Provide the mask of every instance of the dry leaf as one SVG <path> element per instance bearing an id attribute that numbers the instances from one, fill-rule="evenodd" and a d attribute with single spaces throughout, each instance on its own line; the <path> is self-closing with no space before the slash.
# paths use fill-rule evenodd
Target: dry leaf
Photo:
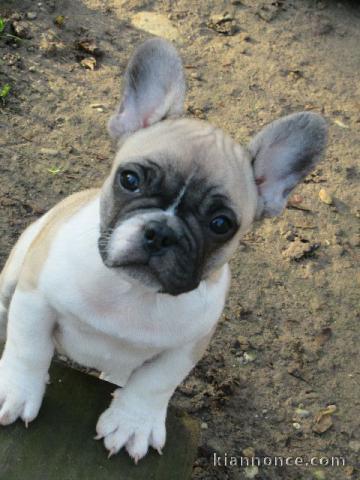
<path id="1" fill-rule="evenodd" d="M 315 422 L 312 429 L 315 433 L 321 434 L 325 432 L 330 429 L 333 424 L 332 418 L 331 416 L 337 409 L 336 405 L 329 405 L 324 409 L 319 412 L 315 418 Z"/>
<path id="2" fill-rule="evenodd" d="M 323 189 L 322 188 L 319 192 L 319 197 L 322 202 L 328 205 L 330 205 L 333 203 L 333 199 L 331 195 L 329 194 L 327 190 Z"/>
<path id="3" fill-rule="evenodd" d="M 350 128 L 340 120 L 339 119 L 335 119 L 337 120 L 334 120 L 334 123 L 340 127 L 346 129 Z"/>
<path id="4" fill-rule="evenodd" d="M 92 70 L 94 70 L 96 66 L 96 59 L 93 57 L 89 57 L 82 59 L 80 62 L 81 66 L 82 66 L 85 68 Z"/>
<path id="5" fill-rule="evenodd" d="M 78 49 L 90 54 L 97 56 L 101 56 L 101 52 L 94 40 L 90 39 L 83 39 L 85 40 L 80 40 L 77 44 Z"/>

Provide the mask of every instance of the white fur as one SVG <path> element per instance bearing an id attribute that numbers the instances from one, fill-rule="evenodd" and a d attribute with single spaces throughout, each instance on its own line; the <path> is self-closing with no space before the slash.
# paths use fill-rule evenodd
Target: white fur
<path id="1" fill-rule="evenodd" d="M 20 417 L 27 422 L 32 420 L 38 412 L 45 386 L 47 372 L 53 352 L 53 345 L 79 363 L 101 370 L 106 377 L 125 388 L 118 391 L 108 410 L 100 418 L 97 426 L 98 438 L 104 438 L 105 445 L 113 454 L 124 445 L 136 461 L 146 454 L 149 444 L 160 451 L 165 441 L 165 421 L 168 402 L 174 390 L 196 363 L 195 345 L 210 333 L 222 312 L 229 282 L 229 270 L 227 265 L 223 267 L 216 280 L 202 281 L 196 290 L 177 296 L 159 294 L 124 276 L 118 270 L 105 267 L 98 253 L 97 244 L 99 233 L 99 199 L 96 198 L 62 225 L 53 241 L 36 289 L 32 291 L 22 291 L 18 286 L 13 297 L 9 314 L 8 336 L 5 351 L 0 364 L 0 400 L 3 404 L 0 413 L 0 423 L 7 424 Z"/>

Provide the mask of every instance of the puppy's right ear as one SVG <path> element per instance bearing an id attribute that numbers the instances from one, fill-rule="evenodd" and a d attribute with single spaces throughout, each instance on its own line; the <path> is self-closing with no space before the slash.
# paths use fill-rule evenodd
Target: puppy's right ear
<path id="1" fill-rule="evenodd" d="M 125 75 L 124 81 L 123 98 L 118 110 L 110 119 L 108 126 L 111 137 L 117 139 L 123 135 L 151 125 L 167 117 L 179 115 L 183 112 L 183 108 L 185 93 L 185 82 L 182 64 L 181 60 L 175 48 L 168 42 L 158 37 L 147 41 L 138 47 L 129 62 Z"/>

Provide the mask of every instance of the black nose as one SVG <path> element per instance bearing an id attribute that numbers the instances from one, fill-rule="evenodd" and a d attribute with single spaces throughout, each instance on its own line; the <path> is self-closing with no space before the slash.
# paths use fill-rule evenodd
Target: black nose
<path id="1" fill-rule="evenodd" d="M 155 221 L 149 221 L 145 227 L 144 232 L 144 246 L 147 251 L 153 254 L 161 252 L 167 248 L 173 245 L 177 242 L 176 234 L 165 222 Z"/>

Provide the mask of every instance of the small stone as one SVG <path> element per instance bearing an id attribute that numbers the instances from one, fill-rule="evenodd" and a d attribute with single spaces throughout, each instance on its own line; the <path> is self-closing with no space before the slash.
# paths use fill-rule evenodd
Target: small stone
<path id="1" fill-rule="evenodd" d="M 64 25 L 65 21 L 65 16 L 63 15 L 60 15 L 56 16 L 54 20 L 54 24 L 59 27 L 62 27 Z"/>
<path id="2" fill-rule="evenodd" d="M 203 79 L 201 75 L 201 74 L 194 72 L 192 74 L 191 72 L 191 77 L 195 79 L 195 80 L 202 81 Z"/>
<path id="3" fill-rule="evenodd" d="M 256 358 L 257 357 L 255 352 L 245 352 L 243 357 L 244 357 L 245 362 L 248 363 L 253 362 Z"/>
<path id="4" fill-rule="evenodd" d="M 255 457 L 255 450 L 254 448 L 250 446 L 251 447 L 247 447 L 242 450 L 242 453 L 244 457 L 251 458 Z"/>
<path id="5" fill-rule="evenodd" d="M 309 411 L 301 408 L 297 408 L 295 411 L 296 415 L 297 415 L 302 418 L 306 418 L 310 416 L 310 411 Z"/>
<path id="6" fill-rule="evenodd" d="M 325 474 L 323 470 L 315 470 L 313 474 L 313 478 L 316 480 L 325 480 L 326 478 Z"/>
<path id="7" fill-rule="evenodd" d="M 327 190 L 323 189 L 322 188 L 319 192 L 319 197 L 322 202 L 328 205 L 330 205 L 333 203 L 333 199 L 331 195 L 329 194 Z"/>
<path id="8" fill-rule="evenodd" d="M 301 424 L 297 422 L 295 422 L 292 424 L 293 426 L 296 430 L 300 430 L 301 428 Z"/>
<path id="9" fill-rule="evenodd" d="M 202 422 L 201 425 L 201 429 L 205 430 L 208 429 L 208 424 L 206 422 Z"/>
<path id="10" fill-rule="evenodd" d="M 246 478 L 250 479 L 254 479 L 259 473 L 259 469 L 255 464 L 254 466 L 250 466 L 245 468 L 244 473 Z"/>
<path id="11" fill-rule="evenodd" d="M 360 441 L 356 440 L 351 440 L 349 443 L 349 448 L 357 453 L 360 452 Z"/>
<path id="12" fill-rule="evenodd" d="M 35 12 L 27 12 L 26 15 L 27 19 L 32 20 L 36 19 L 37 17 L 37 13 Z"/>
<path id="13" fill-rule="evenodd" d="M 12 22 L 12 27 L 16 36 L 23 39 L 31 39 L 32 37 L 30 30 L 29 24 L 27 22 L 23 21 L 16 21 L 16 20 Z"/>
<path id="14" fill-rule="evenodd" d="M 59 153 L 59 151 L 55 149 L 45 147 L 40 149 L 40 153 L 45 155 L 54 156 L 58 155 Z"/>

